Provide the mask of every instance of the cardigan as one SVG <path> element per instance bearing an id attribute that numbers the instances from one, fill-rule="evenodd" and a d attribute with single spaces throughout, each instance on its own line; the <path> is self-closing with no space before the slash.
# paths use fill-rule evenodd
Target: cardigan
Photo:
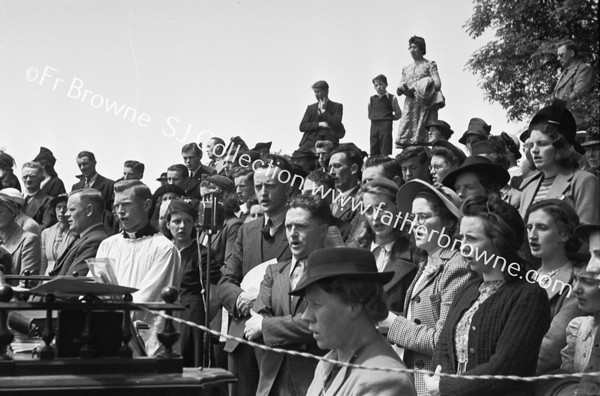
<path id="1" fill-rule="evenodd" d="M 472 319 L 469 335 L 469 359 L 464 375 L 509 375 L 534 376 L 541 342 L 550 325 L 550 309 L 547 294 L 540 286 L 521 280 L 504 284 L 480 306 Z M 467 283 L 454 300 L 441 333 L 434 355 L 433 366 L 441 365 L 444 373 L 454 374 L 458 371 L 454 340 L 455 329 L 464 312 L 470 308 L 479 296 L 479 287 L 482 282 L 480 278 Z M 440 395 L 459 395 L 464 396 L 485 394 L 487 396 L 532 395 L 532 384 L 512 381 L 470 380 L 442 377 L 439 384 Z"/>

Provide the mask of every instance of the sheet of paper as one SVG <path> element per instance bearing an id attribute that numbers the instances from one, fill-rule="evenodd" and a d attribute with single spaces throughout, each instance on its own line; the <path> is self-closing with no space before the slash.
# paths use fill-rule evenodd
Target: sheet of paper
<path id="1" fill-rule="evenodd" d="M 260 289 L 260 285 L 265 276 L 266 270 L 269 265 L 277 263 L 277 259 L 273 258 L 256 266 L 249 271 L 245 276 L 242 281 L 240 285 L 243 290 L 247 293 L 255 297 L 257 297 Z"/>

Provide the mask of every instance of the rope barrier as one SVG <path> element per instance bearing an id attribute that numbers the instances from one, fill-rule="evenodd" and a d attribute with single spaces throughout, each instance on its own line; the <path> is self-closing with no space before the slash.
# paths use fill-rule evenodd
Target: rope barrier
<path id="1" fill-rule="evenodd" d="M 442 373 L 435 373 L 431 371 L 418 369 L 405 369 L 364 366 L 335 360 L 320 356 L 302 352 L 278 348 L 274 348 L 238 337 L 226 334 L 222 334 L 219 332 L 193 322 L 174 317 L 161 312 L 142 307 L 143 310 L 161 317 L 165 319 L 170 319 L 181 324 L 197 328 L 216 336 L 222 337 L 242 343 L 250 346 L 256 348 L 277 353 L 308 358 L 326 362 L 332 364 L 350 368 L 410 374 L 437 375 L 440 377 L 457 378 L 468 380 L 509 380 L 516 381 L 531 382 L 554 379 L 582 378 L 589 376 L 600 376 L 600 372 L 573 373 L 557 374 L 550 374 L 533 377 L 523 377 L 512 375 L 462 375 Z"/>

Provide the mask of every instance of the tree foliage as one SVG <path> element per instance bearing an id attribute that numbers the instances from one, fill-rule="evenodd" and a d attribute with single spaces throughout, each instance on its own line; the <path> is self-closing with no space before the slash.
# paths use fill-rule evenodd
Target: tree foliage
<path id="1" fill-rule="evenodd" d="M 556 55 L 557 44 L 564 39 L 571 39 L 579 44 L 581 59 L 593 66 L 596 71 L 596 77 L 593 94 L 577 106 L 585 106 L 594 122 L 598 124 L 598 77 L 599 55 L 598 20 L 598 0 L 474 0 L 474 13 L 464 26 L 468 34 L 473 38 L 478 38 L 489 29 L 495 31 L 495 39 L 473 53 L 467 64 L 467 68 L 480 77 L 480 86 L 484 91 L 487 100 L 498 103 L 505 109 L 510 120 L 523 120 L 533 115 L 539 107 L 549 103 L 553 87 L 558 77 L 559 64 Z"/>

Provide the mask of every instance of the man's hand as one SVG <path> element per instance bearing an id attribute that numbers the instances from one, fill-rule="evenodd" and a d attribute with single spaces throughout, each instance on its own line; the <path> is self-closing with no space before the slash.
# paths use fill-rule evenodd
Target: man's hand
<path id="1" fill-rule="evenodd" d="M 397 317 L 397 315 L 390 311 L 387 318 L 382 321 L 378 324 L 378 330 L 383 334 L 387 334 L 389 331 L 389 329 Z"/>
<path id="2" fill-rule="evenodd" d="M 328 122 L 324 121 L 320 121 L 318 125 L 319 125 L 320 128 L 329 128 L 329 126 Z"/>
<path id="3" fill-rule="evenodd" d="M 254 304 L 256 298 L 257 297 L 244 291 L 238 297 L 236 303 L 236 307 L 241 316 L 246 316 L 250 314 L 250 311 Z"/>
<path id="4" fill-rule="evenodd" d="M 440 378 L 437 374 L 442 372 L 442 368 L 439 364 L 436 368 L 435 373 L 437 375 L 423 375 L 423 379 L 430 396 L 440 396 L 439 386 Z"/>
<path id="5" fill-rule="evenodd" d="M 263 316 L 259 314 L 252 310 L 250 312 L 251 318 L 247 320 L 245 325 L 244 334 L 245 338 L 252 341 L 258 338 L 262 335 L 262 326 Z"/>

